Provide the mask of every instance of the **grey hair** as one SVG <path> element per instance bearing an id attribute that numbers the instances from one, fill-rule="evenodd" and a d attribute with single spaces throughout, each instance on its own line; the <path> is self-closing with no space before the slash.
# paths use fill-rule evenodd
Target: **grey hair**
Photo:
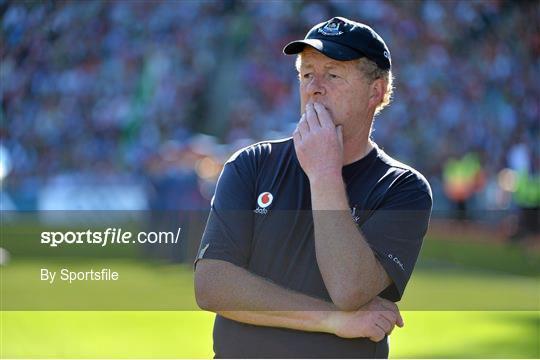
<path id="1" fill-rule="evenodd" d="M 381 79 L 385 82 L 386 86 L 385 92 L 382 100 L 380 104 L 376 107 L 375 111 L 375 115 L 379 114 L 385 107 L 389 105 L 392 99 L 393 91 L 393 83 L 394 77 L 391 69 L 385 70 L 378 67 L 376 63 L 364 57 L 354 61 L 357 61 L 358 68 L 364 75 L 368 80 L 371 85 L 376 79 Z"/>

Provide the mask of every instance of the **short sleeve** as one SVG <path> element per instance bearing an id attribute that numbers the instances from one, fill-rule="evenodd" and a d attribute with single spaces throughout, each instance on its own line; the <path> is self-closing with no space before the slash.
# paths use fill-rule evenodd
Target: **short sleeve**
<path id="1" fill-rule="evenodd" d="M 202 238 L 195 264 L 201 259 L 214 259 L 226 261 L 241 267 L 247 267 L 250 251 L 252 235 L 253 207 L 253 197 L 255 177 L 253 167 L 245 151 L 236 154 L 226 163 L 218 180 L 215 193 L 211 203 L 211 209 Z"/>
<path id="2" fill-rule="evenodd" d="M 413 175 L 409 180 L 394 189 L 390 190 L 384 202 L 361 227 L 361 231 L 381 264 L 394 283 L 390 286 L 379 295 L 392 301 L 400 301 L 415 265 L 422 245 L 423 239 L 427 231 L 432 207 L 432 195 L 426 180 Z"/>

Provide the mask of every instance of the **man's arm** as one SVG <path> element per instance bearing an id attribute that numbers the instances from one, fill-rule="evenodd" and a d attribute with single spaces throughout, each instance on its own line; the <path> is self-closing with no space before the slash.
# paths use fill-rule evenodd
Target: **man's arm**
<path id="1" fill-rule="evenodd" d="M 308 104 L 304 115 L 293 135 L 298 158 L 310 181 L 314 224 L 315 245 L 317 260 L 323 279 L 334 304 L 344 311 L 357 309 L 371 300 L 392 283 L 390 278 L 357 228 L 350 215 L 349 205 L 342 177 L 343 155 L 343 142 L 340 128 L 336 128 L 325 108 L 319 104 Z"/>
<path id="2" fill-rule="evenodd" d="M 255 325 L 277 327 L 313 332 L 325 332 L 348 338 L 361 337 L 368 337 L 374 341 L 380 341 L 385 335 L 390 333 L 395 325 L 403 326 L 403 321 L 395 304 L 389 301 L 378 298 L 359 310 L 351 312 L 336 311 L 336 307 L 332 304 L 323 300 L 311 297 L 286 289 L 253 274 L 242 268 L 224 261 L 208 259 L 202 259 L 198 261 L 195 273 L 195 291 L 198 304 L 202 309 L 215 312 L 227 318 L 241 322 Z"/>
<path id="3" fill-rule="evenodd" d="M 315 245 L 317 260 L 324 282 L 331 296 L 333 303 L 343 310 L 352 310 L 357 309 L 371 300 L 389 286 L 392 282 L 384 269 L 375 256 L 372 250 L 357 228 L 351 217 L 344 186 L 340 173 L 340 177 L 311 180 L 311 190 L 314 226 Z"/>

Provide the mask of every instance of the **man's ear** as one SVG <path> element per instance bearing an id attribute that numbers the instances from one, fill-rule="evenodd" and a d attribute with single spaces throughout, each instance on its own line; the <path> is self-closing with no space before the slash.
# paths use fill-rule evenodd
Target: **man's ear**
<path id="1" fill-rule="evenodd" d="M 385 81 L 382 79 L 377 79 L 373 81 L 373 82 L 370 86 L 369 103 L 369 107 L 371 107 L 376 108 L 383 100 L 384 95 L 385 91 Z"/>

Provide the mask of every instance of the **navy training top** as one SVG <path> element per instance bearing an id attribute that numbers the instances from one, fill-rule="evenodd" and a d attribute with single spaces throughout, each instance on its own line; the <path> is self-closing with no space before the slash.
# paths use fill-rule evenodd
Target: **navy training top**
<path id="1" fill-rule="evenodd" d="M 286 288 L 331 302 L 316 261 L 311 203 L 310 184 L 297 159 L 292 138 L 262 142 L 243 148 L 233 155 L 225 165 L 218 181 L 209 216 L 197 259 L 217 259 L 227 261 Z M 376 146 L 363 158 L 342 168 L 353 220 L 394 283 L 379 295 L 392 301 L 399 301 L 415 265 L 428 224 L 432 205 L 431 189 L 426 179 L 415 170 L 393 159 Z M 387 338 L 377 344 L 366 338 L 346 339 L 330 334 L 244 324 L 216 315 L 213 336 L 216 358 L 379 358 L 388 356 Z"/>

